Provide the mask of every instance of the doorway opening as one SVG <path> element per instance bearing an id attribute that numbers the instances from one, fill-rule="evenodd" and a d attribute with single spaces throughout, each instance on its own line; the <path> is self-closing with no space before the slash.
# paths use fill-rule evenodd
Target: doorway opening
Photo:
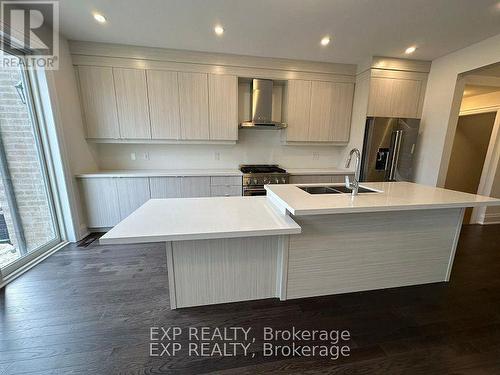
<path id="1" fill-rule="evenodd" d="M 482 172 L 496 117 L 496 112 L 487 112 L 475 114 L 459 116 L 445 183 L 445 188 L 473 194 L 478 192 Z M 472 208 L 467 208 L 464 215 L 464 224 L 470 223 L 472 214 Z"/>
<path id="2" fill-rule="evenodd" d="M 461 104 L 450 156 L 444 187 L 449 189 L 500 198 L 500 76 L 500 62 L 465 74 L 461 78 L 465 82 Z M 500 223 L 500 209 L 496 207 L 467 209 L 464 215 L 464 224 L 478 224 Z"/>

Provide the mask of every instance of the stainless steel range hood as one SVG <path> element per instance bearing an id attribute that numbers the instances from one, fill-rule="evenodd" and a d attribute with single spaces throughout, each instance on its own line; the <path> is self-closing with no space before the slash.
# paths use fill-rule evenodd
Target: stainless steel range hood
<path id="1" fill-rule="evenodd" d="M 286 128 L 286 124 L 278 122 L 272 121 L 272 101 L 273 81 L 264 79 L 252 79 L 252 118 L 248 121 L 243 122 L 240 124 L 240 128 L 252 128 L 281 129 Z"/>

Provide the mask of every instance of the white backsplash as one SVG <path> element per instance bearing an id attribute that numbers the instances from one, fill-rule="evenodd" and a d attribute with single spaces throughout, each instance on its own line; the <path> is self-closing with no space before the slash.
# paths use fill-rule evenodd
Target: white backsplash
<path id="1" fill-rule="evenodd" d="M 174 169 L 237 168 L 239 164 L 268 164 L 275 163 L 287 168 L 316 168 L 339 167 L 339 158 L 344 147 L 334 146 L 289 146 L 281 144 L 280 131 L 272 130 L 245 129 L 239 131 L 239 141 L 234 145 L 188 145 L 166 144 L 96 144 L 97 159 L 101 170 L 134 169 Z M 135 153 L 135 161 L 131 157 L 131 153 Z"/>

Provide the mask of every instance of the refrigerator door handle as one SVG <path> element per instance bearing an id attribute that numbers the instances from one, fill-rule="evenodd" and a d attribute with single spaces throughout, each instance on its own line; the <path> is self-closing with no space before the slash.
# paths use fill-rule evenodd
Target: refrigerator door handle
<path id="1" fill-rule="evenodd" d="M 396 169 L 399 161 L 399 157 L 403 132 L 402 130 L 398 130 L 394 132 L 393 143 L 391 146 L 393 154 L 391 161 L 389 172 L 389 181 L 395 181 L 395 179 Z"/>

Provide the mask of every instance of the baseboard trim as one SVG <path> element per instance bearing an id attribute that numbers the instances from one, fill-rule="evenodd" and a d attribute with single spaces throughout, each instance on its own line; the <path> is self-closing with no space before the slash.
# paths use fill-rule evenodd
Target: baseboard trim
<path id="1" fill-rule="evenodd" d="M 32 268 L 46 259 L 50 256 L 58 251 L 70 243 L 67 241 L 63 241 L 39 257 L 36 258 L 22 266 L 17 270 L 13 272 L 0 282 L 0 289 L 1 289 L 8 284 Z"/>
<path id="2" fill-rule="evenodd" d="M 495 213 L 493 214 L 485 214 L 481 224 L 485 225 L 494 224 L 500 224 L 500 213 Z"/>

